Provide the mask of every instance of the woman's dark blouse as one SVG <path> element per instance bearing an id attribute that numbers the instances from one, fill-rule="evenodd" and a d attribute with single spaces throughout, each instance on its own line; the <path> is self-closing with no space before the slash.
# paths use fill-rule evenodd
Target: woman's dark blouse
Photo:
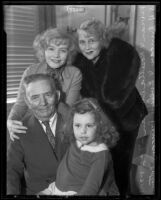
<path id="1" fill-rule="evenodd" d="M 108 49 L 101 49 L 100 56 L 96 63 L 94 64 L 80 53 L 76 57 L 73 65 L 77 67 L 81 70 L 83 76 L 81 94 L 84 97 L 92 97 L 97 99 L 101 105 L 103 109 L 112 119 L 115 124 L 119 130 L 130 131 L 138 128 L 143 118 L 147 115 L 147 111 L 146 107 L 139 94 L 135 86 L 139 71 L 141 63 L 140 58 L 137 52 L 133 46 L 126 42 L 116 38 L 113 38 L 109 45 Z"/>

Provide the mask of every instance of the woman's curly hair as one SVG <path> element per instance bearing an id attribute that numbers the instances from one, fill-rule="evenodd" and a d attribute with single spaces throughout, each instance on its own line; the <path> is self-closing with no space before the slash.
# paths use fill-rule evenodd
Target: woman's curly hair
<path id="1" fill-rule="evenodd" d="M 34 41 L 33 42 L 33 47 L 35 51 L 36 57 L 38 58 L 39 62 L 43 62 L 45 59 L 45 51 L 48 46 L 49 46 L 51 41 L 54 40 L 60 44 L 67 44 L 69 48 L 68 50 L 69 50 L 67 61 L 67 64 L 71 64 L 74 58 L 76 51 L 76 45 L 72 34 L 71 33 L 70 29 L 67 27 L 65 27 L 61 26 L 63 27 L 52 28 L 48 28 L 48 29 L 41 33 L 36 36 Z"/>
<path id="2" fill-rule="evenodd" d="M 65 131 L 65 138 L 71 140 L 69 141 L 73 141 L 75 140 L 74 136 L 73 127 L 73 120 L 75 113 L 83 114 L 87 113 L 91 113 L 94 115 L 97 127 L 96 134 L 96 141 L 99 143 L 103 142 L 106 143 L 109 148 L 115 146 L 119 138 L 119 134 L 109 118 L 105 114 L 99 105 L 97 100 L 93 98 L 83 98 L 75 103 L 72 107 L 65 125 L 64 127 Z"/>
<path id="3" fill-rule="evenodd" d="M 126 23 L 118 21 L 111 25 L 107 27 L 99 20 L 94 18 L 93 18 L 85 21 L 81 24 L 77 31 L 77 36 L 76 34 L 77 41 L 78 43 L 78 35 L 82 29 L 83 30 L 86 31 L 88 34 L 96 36 L 99 40 L 101 44 L 102 48 L 107 48 L 112 39 L 116 37 L 122 39 L 122 40 L 126 40 L 125 35 L 127 35 L 128 29 L 128 27 Z"/>
<path id="4" fill-rule="evenodd" d="M 92 18 L 93 19 L 89 19 L 83 22 L 80 26 L 77 31 L 77 34 L 79 34 L 80 31 L 83 30 L 92 35 L 95 35 L 99 40 L 102 46 L 103 47 L 107 47 L 108 43 L 107 45 L 106 36 L 106 28 L 102 22 L 96 19 Z M 77 41 L 78 39 L 78 35 L 77 36 Z"/>

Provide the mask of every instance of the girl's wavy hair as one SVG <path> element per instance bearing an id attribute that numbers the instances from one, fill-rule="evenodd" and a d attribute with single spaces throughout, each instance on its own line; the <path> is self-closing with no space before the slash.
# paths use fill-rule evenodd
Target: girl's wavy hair
<path id="1" fill-rule="evenodd" d="M 35 52 L 36 56 L 39 61 L 39 62 L 43 62 L 45 59 L 45 51 L 46 49 L 49 45 L 52 40 L 55 40 L 56 44 L 67 44 L 69 48 L 68 50 L 69 50 L 67 61 L 67 64 L 71 64 L 74 58 L 76 51 L 76 45 L 70 28 L 66 27 L 61 27 L 53 28 L 51 27 L 36 36 L 33 42 L 33 48 Z"/>
<path id="2" fill-rule="evenodd" d="M 119 138 L 119 134 L 109 118 L 104 113 L 98 103 L 96 99 L 92 98 L 85 98 L 81 100 L 80 100 L 73 105 L 69 114 L 68 119 L 64 127 L 65 131 L 64 130 L 65 136 L 65 138 L 70 140 L 71 142 L 75 140 L 74 136 L 73 127 L 73 119 L 75 114 L 78 113 L 80 114 L 91 113 L 94 115 L 97 126 L 96 135 L 96 141 L 99 143 L 103 142 L 107 144 L 109 148 L 115 146 Z"/>

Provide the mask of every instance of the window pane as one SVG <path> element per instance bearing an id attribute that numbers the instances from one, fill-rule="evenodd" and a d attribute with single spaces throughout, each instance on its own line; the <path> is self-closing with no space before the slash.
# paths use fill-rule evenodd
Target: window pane
<path id="1" fill-rule="evenodd" d="M 4 7 L 5 23 L 4 21 L 5 26 L 5 30 L 7 35 L 7 101 L 10 101 L 15 100 L 16 96 L 17 98 L 17 93 L 21 77 L 24 71 L 27 67 L 35 62 L 34 52 L 33 51 L 32 44 L 35 37 L 39 32 L 39 10 L 38 6 L 34 5 L 30 6 L 31 5 L 26 5 L 20 6 L 14 5 L 10 6 L 6 5 Z"/>

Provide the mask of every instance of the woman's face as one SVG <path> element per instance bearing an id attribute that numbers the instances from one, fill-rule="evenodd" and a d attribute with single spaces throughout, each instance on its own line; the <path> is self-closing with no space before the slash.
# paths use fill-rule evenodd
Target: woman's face
<path id="1" fill-rule="evenodd" d="M 78 33 L 79 47 L 83 55 L 88 59 L 94 61 L 92 62 L 96 62 L 99 56 L 99 54 L 101 50 L 101 44 L 99 40 L 95 35 L 87 33 L 87 32 L 83 30 L 79 30 Z"/>
<path id="2" fill-rule="evenodd" d="M 45 51 L 45 58 L 47 63 L 50 67 L 55 69 L 60 67 L 64 65 L 66 62 L 68 54 L 68 45 L 66 44 L 60 44 L 53 42 L 51 42 Z"/>

